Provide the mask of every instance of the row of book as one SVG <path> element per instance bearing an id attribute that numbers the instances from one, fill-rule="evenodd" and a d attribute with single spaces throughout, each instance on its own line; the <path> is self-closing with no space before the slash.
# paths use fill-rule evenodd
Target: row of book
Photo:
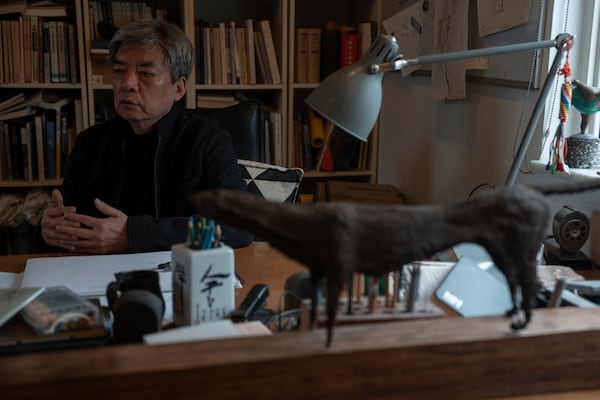
<path id="1" fill-rule="evenodd" d="M 313 170 L 329 172 L 355 170 L 363 170 L 367 168 L 368 150 L 368 145 L 346 133 L 337 127 L 325 127 L 323 119 L 319 116 L 313 115 L 306 117 L 298 113 L 294 120 L 294 151 L 292 164 L 308 171 Z"/>
<path id="2" fill-rule="evenodd" d="M 295 34 L 295 50 L 294 79 L 296 83 L 318 83 L 331 73 L 338 69 L 357 62 L 360 57 L 371 45 L 375 31 L 373 22 L 362 22 L 356 27 L 339 27 L 334 30 L 324 30 L 320 28 L 297 28 Z"/>
<path id="3" fill-rule="evenodd" d="M 43 181 L 49 179 L 58 179 L 64 176 L 68 155 L 71 150 L 76 134 L 81 130 L 83 113 L 81 100 L 68 96 L 61 97 L 57 94 L 49 94 L 41 90 L 27 97 L 22 92 L 5 99 L 0 99 L 0 180 L 8 180 Z M 2 109 L 5 104 L 13 104 L 9 107 Z"/>
<path id="4" fill-rule="evenodd" d="M 234 22 L 236 21 L 212 23 L 200 19 L 195 21 L 195 45 L 197 57 L 196 63 L 197 73 L 197 82 L 201 84 L 252 84 L 262 83 L 269 84 L 278 84 L 282 82 L 277 53 L 269 20 L 259 20 L 247 19 L 241 24 Z"/>
<path id="5" fill-rule="evenodd" d="M 19 15 L 14 17 L 0 20 L 0 35 L 2 39 L 0 45 L 0 83 L 78 83 L 80 79 L 78 66 L 77 37 L 75 25 L 66 21 L 28 15 Z"/>
<path id="6" fill-rule="evenodd" d="M 128 1 L 90 0 L 88 13 L 90 20 L 90 36 L 93 40 L 98 39 L 110 40 L 116 29 L 126 25 L 131 22 L 141 19 L 154 18 L 167 21 L 167 11 L 163 8 L 156 8 L 152 3 L 138 0 L 132 1 Z"/>

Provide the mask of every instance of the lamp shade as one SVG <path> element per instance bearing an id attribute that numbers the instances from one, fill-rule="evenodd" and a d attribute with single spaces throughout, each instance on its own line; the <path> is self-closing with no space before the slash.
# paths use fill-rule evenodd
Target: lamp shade
<path id="1" fill-rule="evenodd" d="M 374 126 L 380 110 L 382 98 L 382 87 L 383 71 L 372 71 L 370 66 L 390 61 L 398 53 L 398 46 L 394 36 L 380 36 L 358 62 L 343 68 L 330 75 L 319 84 L 305 101 L 313 109 L 327 119 L 331 121 L 345 131 L 362 141 L 366 141 Z"/>

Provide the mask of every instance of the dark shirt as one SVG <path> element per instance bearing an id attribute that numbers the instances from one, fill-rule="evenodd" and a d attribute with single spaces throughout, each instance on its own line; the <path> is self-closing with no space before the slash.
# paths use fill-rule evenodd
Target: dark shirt
<path id="1" fill-rule="evenodd" d="M 127 121 L 119 117 L 89 128 L 78 135 L 68 163 L 66 176 L 61 187 L 65 205 L 75 205 L 79 213 L 102 217 L 92 202 L 96 197 L 116 208 L 125 210 L 128 217 L 128 252 L 169 250 L 172 244 L 186 241 L 188 217 L 195 213 L 201 216 L 201 210 L 192 210 L 188 202 L 189 196 L 197 191 L 220 188 L 247 191 L 230 137 L 226 131 L 216 128 L 211 121 L 177 104 L 157 125 L 155 138 L 157 145 L 152 144 L 152 138 L 133 138 L 133 129 Z M 247 246 L 253 239 L 252 235 L 224 225 L 224 242 L 233 247 Z M 143 142 L 147 139 L 151 143 L 135 143 L 139 139 Z M 139 161 L 134 154 L 143 158 Z"/>
<path id="2" fill-rule="evenodd" d="M 128 215 L 154 215 L 154 158 L 157 150 L 158 140 L 158 134 L 157 129 L 153 131 L 143 135 L 137 135 L 131 132 L 126 135 L 124 142 L 124 153 L 125 157 L 124 178 L 120 197 L 117 208 Z"/>

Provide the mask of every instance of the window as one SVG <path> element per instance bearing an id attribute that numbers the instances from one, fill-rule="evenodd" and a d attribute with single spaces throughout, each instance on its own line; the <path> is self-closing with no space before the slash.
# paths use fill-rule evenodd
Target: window
<path id="1" fill-rule="evenodd" d="M 548 9 L 547 16 L 550 29 L 546 29 L 552 39 L 562 32 L 567 32 L 575 35 L 574 45 L 569 54 L 569 60 L 572 72 L 570 79 L 576 79 L 591 86 L 600 87 L 600 63 L 597 59 L 600 55 L 600 2 L 594 1 L 548 0 L 542 0 L 552 7 Z M 543 148 L 539 163 L 544 165 L 548 162 L 549 150 L 553 136 L 559 124 L 560 85 L 563 81 L 563 76 L 557 78 L 555 84 L 546 100 L 546 111 L 544 121 L 544 132 L 548 134 L 547 138 L 543 143 Z M 581 119 L 578 110 L 571 108 L 565 130 L 567 136 L 579 133 Z M 600 124 L 598 116 L 591 118 L 588 132 L 598 137 Z M 548 57 L 544 61 L 547 69 L 555 54 L 555 50 L 551 50 Z M 596 176 L 595 171 L 581 172 L 577 171 L 574 175 L 587 175 Z"/>

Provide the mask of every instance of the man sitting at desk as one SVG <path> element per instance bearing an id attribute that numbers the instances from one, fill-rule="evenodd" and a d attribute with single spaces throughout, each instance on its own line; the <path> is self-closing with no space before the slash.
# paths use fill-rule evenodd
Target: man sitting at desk
<path id="1" fill-rule="evenodd" d="M 188 77 L 193 67 L 194 49 L 180 27 L 155 20 L 140 20 L 118 30 L 110 42 L 109 59 L 113 69 L 112 78 L 114 105 L 118 117 L 91 127 L 78 135 L 69 159 L 64 183 L 52 192 L 53 204 L 44 211 L 41 223 L 41 233 L 46 244 L 73 252 L 100 254 L 168 250 L 172 244 L 186 241 L 188 217 L 192 212 L 186 201 L 190 194 L 204 189 L 224 188 L 246 191 L 229 133 L 214 127 L 211 122 L 177 103 L 184 96 Z M 224 226 L 224 242 L 233 247 L 247 246 L 252 240 L 252 235 Z"/>

